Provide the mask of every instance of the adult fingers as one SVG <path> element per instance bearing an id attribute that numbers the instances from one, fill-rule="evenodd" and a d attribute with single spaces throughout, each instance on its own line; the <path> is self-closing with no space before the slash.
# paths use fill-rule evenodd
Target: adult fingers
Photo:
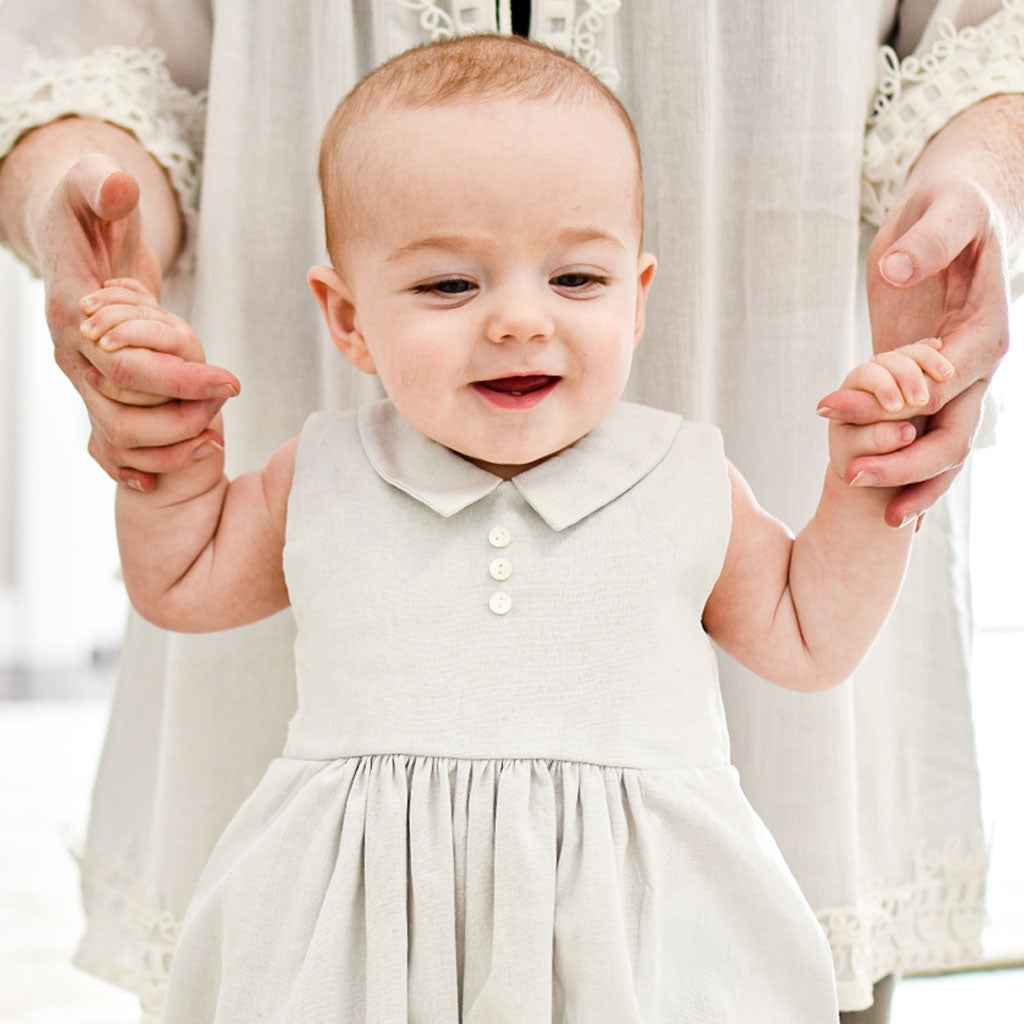
<path id="1" fill-rule="evenodd" d="M 920 516 L 942 498 L 948 490 L 959 473 L 961 467 L 955 467 L 926 481 L 907 486 L 891 499 L 885 510 L 884 517 L 887 524 L 894 527 L 899 527 Z"/>
<path id="2" fill-rule="evenodd" d="M 958 471 L 966 459 L 979 422 L 985 387 L 980 381 L 929 419 L 927 429 L 910 446 L 890 454 L 857 458 L 848 467 L 848 478 L 859 477 L 857 484 L 863 486 L 899 487 L 924 482 L 952 471 Z M 898 507 L 914 514 L 925 511 L 928 506 L 911 509 L 907 502 L 900 502 Z M 927 489 L 918 493 L 932 493 Z"/>
<path id="3" fill-rule="evenodd" d="M 86 381 L 96 393 L 115 403 L 140 407 L 151 407 L 164 404 L 175 400 L 165 396 L 144 392 L 132 391 L 120 388 L 106 378 L 94 367 L 90 365 L 85 374 Z"/>
<path id="4" fill-rule="evenodd" d="M 118 457 L 122 463 L 121 482 L 127 482 L 127 478 L 136 473 L 153 474 L 157 475 L 182 469 L 193 462 L 202 460 L 223 449 L 224 443 L 221 433 L 217 430 L 207 429 L 195 437 L 179 443 L 170 445 L 119 450 Z"/>
<path id="5" fill-rule="evenodd" d="M 155 407 L 142 408 L 111 401 L 104 396 L 94 393 L 90 405 L 93 430 L 113 462 L 120 466 L 128 465 L 123 454 L 132 449 L 171 446 L 197 437 L 210 425 L 226 399 L 214 399 L 194 401 L 171 401 Z"/>
<path id="6" fill-rule="evenodd" d="M 94 367 L 110 384 L 106 391 L 107 396 L 131 393 L 139 393 L 170 399 L 190 401 L 230 398 L 240 394 L 240 385 L 236 377 L 227 370 L 201 362 L 188 361 L 177 356 L 145 348 L 127 348 L 108 353 L 94 346 L 88 356 Z"/>
<path id="7" fill-rule="evenodd" d="M 197 436 L 181 443 L 159 447 L 124 449 L 116 449 L 103 440 L 102 436 L 94 433 L 89 442 L 88 451 L 114 481 L 140 491 L 151 491 L 155 485 L 158 475 L 184 468 L 197 460 L 204 459 L 223 449 L 223 438 L 218 430 L 208 429 Z"/>

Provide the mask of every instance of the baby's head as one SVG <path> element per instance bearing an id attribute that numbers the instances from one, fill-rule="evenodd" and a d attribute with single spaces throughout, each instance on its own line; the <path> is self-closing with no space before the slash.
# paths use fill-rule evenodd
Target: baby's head
<path id="1" fill-rule="evenodd" d="M 620 397 L 643 325 L 644 299 L 654 271 L 654 258 L 642 253 L 642 192 L 639 151 L 631 121 L 615 97 L 587 71 L 564 55 L 514 37 L 475 36 L 423 47 L 396 57 L 361 82 L 336 110 L 323 136 L 320 169 L 329 250 L 334 266 L 313 268 L 309 281 L 336 343 L 349 360 L 365 372 L 376 373 L 401 414 L 422 433 L 506 477 L 575 442 L 597 424 Z"/>

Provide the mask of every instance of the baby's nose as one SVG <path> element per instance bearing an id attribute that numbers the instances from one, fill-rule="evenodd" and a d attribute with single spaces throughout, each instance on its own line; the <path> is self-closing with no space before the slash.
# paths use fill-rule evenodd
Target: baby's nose
<path id="1" fill-rule="evenodd" d="M 502 296 L 497 296 L 487 322 L 485 333 L 488 340 L 494 343 L 541 341 L 551 337 L 554 331 L 554 323 L 549 307 L 549 296 L 536 294 L 532 289 L 518 288 Z"/>

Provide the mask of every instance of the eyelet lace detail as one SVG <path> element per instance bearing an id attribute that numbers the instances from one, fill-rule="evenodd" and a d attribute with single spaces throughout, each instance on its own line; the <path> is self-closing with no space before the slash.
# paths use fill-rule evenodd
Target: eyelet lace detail
<path id="1" fill-rule="evenodd" d="M 980 100 L 996 94 L 1024 92 L 1024 0 L 1003 0 L 1003 9 L 978 26 L 958 31 L 948 20 L 940 23 L 939 36 L 927 53 L 900 61 L 892 47 L 882 47 L 879 56 L 879 83 L 869 119 L 864 148 L 861 206 L 864 219 L 879 227 L 902 190 L 908 171 L 931 136 L 954 116 Z"/>
<path id="2" fill-rule="evenodd" d="M 80 867 L 83 901 L 90 927 L 76 954 L 75 965 L 112 983 L 138 994 L 142 1011 L 141 1024 L 158 1024 L 165 999 L 170 963 L 180 930 L 180 920 L 165 907 L 157 890 L 144 882 L 134 852 L 127 851 L 114 861 L 75 855 Z"/>
<path id="3" fill-rule="evenodd" d="M 985 919 L 984 902 L 988 853 L 981 835 L 972 840 L 951 838 L 940 848 L 922 848 L 915 860 L 911 881 L 898 886 L 876 880 L 862 883 L 860 906 L 820 910 L 817 916 L 827 933 L 835 961 L 840 1006 L 845 1009 L 863 1009 L 872 1004 L 872 983 L 889 974 L 967 964 L 981 960 L 980 936 Z"/>
<path id="4" fill-rule="evenodd" d="M 166 170 L 184 217 L 186 251 L 194 238 L 205 113 L 205 94 L 193 94 L 172 82 L 161 51 L 112 46 L 75 58 L 44 58 L 34 51 L 25 60 L 18 75 L 0 87 L 0 158 L 7 154 L 25 132 L 63 117 L 78 116 L 109 122 L 129 131 Z M 178 266 L 188 266 L 189 255 L 184 252 Z"/>
<path id="5" fill-rule="evenodd" d="M 573 57 L 610 88 L 616 88 L 621 76 L 614 65 L 614 16 L 621 9 L 621 0 L 535 0 L 531 17 L 531 37 Z M 399 0 L 401 7 L 419 14 L 419 28 L 431 42 L 456 36 L 487 31 L 511 32 L 510 5 L 506 2 L 496 5 L 494 0 Z"/>

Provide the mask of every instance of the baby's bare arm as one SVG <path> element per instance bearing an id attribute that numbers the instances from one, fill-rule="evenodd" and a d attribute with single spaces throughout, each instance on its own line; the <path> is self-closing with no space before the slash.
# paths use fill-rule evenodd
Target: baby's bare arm
<path id="1" fill-rule="evenodd" d="M 251 472 L 229 482 L 223 474 L 222 450 L 186 469 L 160 475 L 153 491 L 146 493 L 119 486 L 117 496 L 117 524 L 124 579 L 133 605 L 143 617 L 161 627 L 182 632 L 204 632 L 231 628 L 261 619 L 289 605 L 282 564 L 287 501 L 293 474 L 298 438 L 277 449 L 262 472 Z"/>
<path id="2" fill-rule="evenodd" d="M 116 504 L 118 535 L 124 579 L 133 605 L 144 617 L 164 628 L 185 632 L 221 630 L 254 621 L 284 608 L 289 603 L 281 565 L 287 501 L 293 471 L 297 439 L 277 450 L 263 471 L 247 474 L 230 483 L 224 475 L 223 437 L 219 413 L 206 428 L 207 442 L 188 461 L 164 472 L 155 465 L 156 483 L 149 492 L 120 484 Z M 153 366 L 167 365 L 169 374 L 181 358 L 202 359 L 202 348 L 186 322 L 162 309 L 151 292 L 137 282 L 123 278 L 96 292 L 96 307 L 81 330 L 88 339 L 107 351 L 147 350 Z M 133 410 L 150 444 L 169 451 L 178 441 L 174 401 L 158 406 Z"/>
<path id="3" fill-rule="evenodd" d="M 848 678 L 870 648 L 896 601 L 907 563 L 913 529 L 892 530 L 883 519 L 892 489 L 850 486 L 848 468 L 859 456 L 895 451 L 911 443 L 917 434 L 909 421 L 866 424 L 830 423 L 830 460 L 817 513 L 795 539 L 783 525 L 760 508 L 742 476 L 731 465 L 733 527 L 723 570 L 705 608 L 704 626 L 723 648 L 763 678 L 793 689 L 811 691 L 829 688 Z M 869 391 L 891 409 L 903 402 L 908 421 L 928 399 L 930 384 L 948 377 L 948 364 L 938 353 L 934 340 L 908 346 L 858 367 L 847 378 L 845 387 Z"/>

